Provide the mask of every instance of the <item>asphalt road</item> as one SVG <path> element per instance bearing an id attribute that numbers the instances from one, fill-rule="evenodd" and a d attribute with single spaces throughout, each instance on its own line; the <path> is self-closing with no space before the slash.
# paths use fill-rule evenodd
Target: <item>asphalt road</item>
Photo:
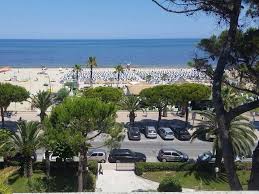
<path id="1" fill-rule="evenodd" d="M 194 142 L 184 141 L 180 141 L 176 139 L 168 141 L 162 140 L 158 135 L 157 139 L 147 139 L 142 133 L 141 136 L 141 141 L 129 141 L 127 137 L 127 135 L 124 140 L 121 144 L 121 148 L 127 148 L 132 150 L 138 152 L 144 153 L 147 157 L 147 161 L 151 162 L 155 162 L 158 161 L 156 158 L 158 151 L 162 148 L 173 148 L 185 153 L 190 157 L 188 158 L 197 159 L 198 154 L 202 153 L 206 151 L 211 151 L 212 149 L 212 143 L 198 140 L 192 141 Z M 101 136 L 90 144 L 95 148 L 99 148 L 104 149 L 108 152 L 109 152 L 109 148 L 103 146 L 102 136 Z M 37 150 L 37 161 L 41 161 L 44 154 L 44 149 L 39 149 L 41 150 Z"/>

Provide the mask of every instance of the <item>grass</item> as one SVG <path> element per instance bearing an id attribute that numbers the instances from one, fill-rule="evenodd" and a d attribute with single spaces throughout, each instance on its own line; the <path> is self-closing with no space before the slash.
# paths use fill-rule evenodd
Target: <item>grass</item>
<path id="1" fill-rule="evenodd" d="M 29 192 L 29 190 L 28 179 L 24 177 L 21 176 L 19 172 L 15 173 L 11 176 L 10 177 L 8 181 L 9 184 L 13 192 L 20 193 Z M 32 179 L 34 179 L 41 178 L 45 176 L 43 172 L 39 171 L 35 171 L 37 172 L 34 172 Z"/>
<path id="2" fill-rule="evenodd" d="M 72 171 L 71 173 L 66 171 L 66 172 L 55 173 L 55 175 L 51 175 L 51 179 L 49 183 L 47 182 L 46 181 L 45 177 L 46 177 L 43 171 L 34 171 L 33 175 L 30 180 L 35 180 L 36 182 L 40 180 L 40 183 L 37 184 L 41 184 L 44 190 L 43 190 L 44 192 L 47 186 L 51 192 L 69 192 L 76 191 L 77 189 L 77 180 L 76 173 L 72 174 Z M 14 174 L 9 178 L 8 182 L 13 192 L 20 192 L 18 193 L 30 192 L 30 188 L 28 182 L 29 179 L 22 176 L 21 176 L 19 172 L 18 172 Z"/>
<path id="3" fill-rule="evenodd" d="M 227 180 L 226 174 L 221 173 L 217 178 L 213 175 L 207 172 L 199 172 L 177 171 L 179 172 L 173 171 L 161 171 L 157 172 L 147 172 L 143 173 L 142 177 L 153 181 L 160 182 L 164 177 L 169 176 L 175 176 L 180 182 L 183 188 L 188 188 L 198 190 L 230 190 Z M 238 171 L 237 173 L 242 184 L 244 189 L 247 189 L 247 186 L 250 175 L 250 171 Z"/>

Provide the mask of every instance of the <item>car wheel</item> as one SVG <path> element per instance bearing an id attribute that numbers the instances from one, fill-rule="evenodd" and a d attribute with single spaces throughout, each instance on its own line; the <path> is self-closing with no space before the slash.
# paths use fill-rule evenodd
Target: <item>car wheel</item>
<path id="1" fill-rule="evenodd" d="M 102 163 L 103 163 L 107 162 L 104 160 L 99 161 Z"/>
<path id="2" fill-rule="evenodd" d="M 162 159 L 162 162 L 167 162 L 167 160 L 166 159 Z"/>

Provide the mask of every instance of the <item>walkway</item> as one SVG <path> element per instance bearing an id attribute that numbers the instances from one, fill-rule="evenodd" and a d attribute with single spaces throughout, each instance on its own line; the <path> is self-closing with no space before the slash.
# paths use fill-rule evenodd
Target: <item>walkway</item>
<path id="1" fill-rule="evenodd" d="M 103 175 L 98 175 L 98 177 L 96 183 L 96 191 L 99 192 L 128 192 L 145 190 L 146 191 L 156 191 L 156 188 L 157 190 L 159 184 L 156 182 L 151 181 L 140 177 L 135 175 L 134 171 L 116 171 L 116 164 L 112 164 L 106 163 L 107 164 L 102 164 L 103 171 Z"/>

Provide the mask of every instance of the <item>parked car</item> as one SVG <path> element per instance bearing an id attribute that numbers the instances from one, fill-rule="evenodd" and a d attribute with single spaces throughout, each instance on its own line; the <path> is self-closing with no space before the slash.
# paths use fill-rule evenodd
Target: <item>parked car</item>
<path id="1" fill-rule="evenodd" d="M 55 152 L 51 151 L 49 155 L 49 160 L 52 162 L 57 162 L 58 160 L 62 161 L 62 158 L 60 158 L 59 154 Z M 72 162 L 73 160 L 72 156 L 71 158 L 65 158 L 66 162 Z M 43 159 L 46 159 L 45 153 Z"/>
<path id="2" fill-rule="evenodd" d="M 170 128 L 171 128 L 173 132 L 175 137 L 179 140 L 185 141 L 189 141 L 191 138 L 191 136 L 187 129 L 183 126 L 179 126 L 171 125 Z"/>
<path id="3" fill-rule="evenodd" d="M 203 153 L 198 155 L 197 162 L 200 163 L 215 163 L 216 158 L 215 157 L 212 152 L 208 151 L 209 152 L 205 152 Z"/>
<path id="4" fill-rule="evenodd" d="M 158 133 L 161 137 L 162 139 L 167 140 L 173 140 L 174 138 L 174 134 L 172 130 L 170 128 L 166 127 L 159 127 L 158 129 Z"/>
<path id="5" fill-rule="evenodd" d="M 92 150 L 88 152 L 87 156 L 88 160 L 94 160 L 98 162 L 105 163 L 107 159 L 107 154 L 105 150 L 101 149 L 95 149 L 97 150 Z"/>
<path id="6" fill-rule="evenodd" d="M 142 162 L 146 162 L 146 157 L 143 153 L 135 152 L 129 149 L 113 149 L 110 153 L 108 159 L 109 162 L 112 163 L 129 163 Z"/>
<path id="7" fill-rule="evenodd" d="M 162 162 L 185 162 L 189 160 L 189 159 L 188 155 L 177 150 L 172 148 L 164 148 L 160 150 L 158 154 L 157 159 Z"/>
<path id="8" fill-rule="evenodd" d="M 144 129 L 144 134 L 146 138 L 157 138 L 157 134 L 156 130 L 154 126 L 145 126 Z"/>
<path id="9" fill-rule="evenodd" d="M 17 153 L 13 156 L 9 156 L 5 157 L 5 160 L 9 162 L 15 161 L 16 162 L 23 163 L 25 159 L 24 160 L 24 156 L 20 153 Z M 37 159 L 37 155 L 35 152 L 31 157 L 31 158 L 34 163 Z"/>
<path id="10" fill-rule="evenodd" d="M 141 136 L 139 128 L 134 126 L 130 126 L 128 129 L 128 139 L 131 140 L 136 140 L 137 141 L 141 140 Z"/>

